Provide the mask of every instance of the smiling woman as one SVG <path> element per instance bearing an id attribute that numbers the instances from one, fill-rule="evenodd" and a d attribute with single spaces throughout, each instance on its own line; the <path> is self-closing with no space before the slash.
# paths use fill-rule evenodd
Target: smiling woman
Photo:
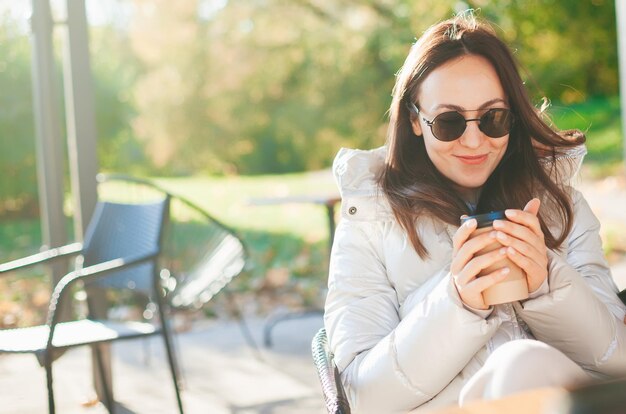
<path id="1" fill-rule="evenodd" d="M 395 84 L 386 146 L 368 151 L 342 149 L 335 160 L 334 172 L 342 197 L 342 218 L 336 232 L 331 258 L 325 325 L 331 349 L 353 408 L 360 413 L 402 412 L 486 398 L 497 398 L 527 389 L 550 386 L 570 386 L 575 382 L 626 374 L 626 328 L 623 323 L 626 307 L 621 303 L 602 252 L 598 222 L 581 194 L 569 185 L 585 153 L 584 136 L 578 131 L 554 131 L 531 104 L 511 52 L 486 22 L 478 22 L 471 13 L 435 24 L 413 45 Z M 508 302 L 487 300 L 487 288 L 507 289 L 508 273 L 525 282 L 523 299 Z"/>

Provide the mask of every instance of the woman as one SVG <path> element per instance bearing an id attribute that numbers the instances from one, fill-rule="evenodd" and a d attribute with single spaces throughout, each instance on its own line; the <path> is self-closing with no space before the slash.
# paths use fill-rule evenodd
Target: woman
<path id="1" fill-rule="evenodd" d="M 626 329 L 623 322 L 626 309 L 619 299 L 601 248 L 599 224 L 583 197 L 568 184 L 585 152 L 582 133 L 557 133 L 550 128 L 531 104 L 509 48 L 486 25 L 465 14 L 431 27 L 413 46 L 397 79 L 391 104 L 387 146 L 372 151 L 340 150 L 333 167 L 342 195 L 342 219 L 336 232 L 331 260 L 325 324 L 338 367 L 355 413 L 390 413 L 462 403 L 478 398 L 496 398 L 533 387 L 559 386 L 626 373 Z M 500 268 L 483 277 L 477 274 L 506 257 L 525 272 L 530 294 L 527 300 L 492 306 L 485 305 L 482 292 L 504 278 L 509 268 Z M 494 231 L 469 239 L 477 224 L 474 219 L 459 227 L 460 216 L 506 209 L 507 220 L 494 221 Z M 504 247 L 481 255 L 482 248 L 497 239 Z"/>

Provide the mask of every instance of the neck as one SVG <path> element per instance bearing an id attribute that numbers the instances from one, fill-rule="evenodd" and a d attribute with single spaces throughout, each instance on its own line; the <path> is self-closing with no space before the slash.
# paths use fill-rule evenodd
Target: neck
<path id="1" fill-rule="evenodd" d="M 476 188 L 468 188 L 458 187 L 457 190 L 460 196 L 465 202 L 470 204 L 476 206 L 480 197 L 482 187 Z"/>

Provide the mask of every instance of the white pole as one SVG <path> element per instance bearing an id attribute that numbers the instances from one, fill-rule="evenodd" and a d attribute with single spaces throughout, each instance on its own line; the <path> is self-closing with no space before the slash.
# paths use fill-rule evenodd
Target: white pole
<path id="1" fill-rule="evenodd" d="M 64 33 L 64 77 L 66 117 L 69 163 L 74 204 L 74 228 L 76 240 L 82 240 L 85 231 L 95 207 L 97 200 L 97 185 L 96 176 L 98 172 L 95 117 L 94 92 L 93 80 L 90 63 L 89 40 L 85 4 L 85 0 L 67 0 L 67 23 Z"/>
<path id="2" fill-rule="evenodd" d="M 63 180 L 64 163 L 63 150 L 64 146 L 61 136 L 60 114 L 56 103 L 58 99 L 58 91 L 55 85 L 57 81 L 52 42 L 53 36 L 53 23 L 49 0 L 32 0 L 31 28 L 33 100 L 35 120 L 38 185 L 43 247 L 51 248 L 59 247 L 67 243 L 67 236 L 63 206 L 64 189 Z M 61 263 L 51 265 L 52 271 L 51 281 L 54 286 L 66 272 L 65 264 Z"/>
<path id="3" fill-rule="evenodd" d="M 98 172 L 95 117 L 94 88 L 90 60 L 88 27 L 86 13 L 85 0 L 66 0 L 66 25 L 63 32 L 64 59 L 63 66 L 68 153 L 74 209 L 74 231 L 76 240 L 82 240 L 86 229 L 93 213 L 97 200 L 97 183 L 96 176 Z M 97 317 L 106 318 L 107 302 L 103 291 L 92 287 L 87 289 L 90 301 L 90 311 Z M 104 386 L 101 382 L 100 366 L 96 350 L 92 347 L 92 371 L 94 386 L 99 400 L 107 405 L 108 401 Z M 99 348 L 102 365 L 107 383 L 110 397 L 114 395 L 112 385 L 110 344 L 101 344 Z M 114 407 L 106 407 L 112 412 Z"/>
<path id="4" fill-rule="evenodd" d="M 615 0 L 617 34 L 618 56 L 619 76 L 620 94 L 621 116 L 623 147 L 623 161 L 626 165 L 626 0 Z"/>

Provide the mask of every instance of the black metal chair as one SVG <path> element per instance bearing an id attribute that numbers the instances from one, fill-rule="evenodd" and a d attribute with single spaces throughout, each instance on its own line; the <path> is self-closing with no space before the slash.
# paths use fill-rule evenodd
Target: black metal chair
<path id="1" fill-rule="evenodd" d="M 618 296 L 622 302 L 623 303 L 626 305 L 626 288 L 618 293 Z"/>
<path id="2" fill-rule="evenodd" d="M 327 410 L 328 414 L 348 414 L 351 412 L 348 400 L 345 391 L 341 382 L 340 375 L 334 361 L 334 356 L 330 350 L 328 345 L 328 341 L 325 328 L 321 328 L 314 337 L 312 341 L 312 355 L 316 368 Z"/>
<path id="3" fill-rule="evenodd" d="M 167 358 L 176 394 L 178 410 L 183 413 L 175 362 L 164 306 L 164 300 L 158 263 L 161 252 L 163 229 L 168 219 L 170 198 L 166 195 L 162 200 L 141 204 L 126 204 L 102 201 L 98 203 L 84 238 L 84 244 L 76 243 L 47 251 L 0 265 L 0 275 L 34 265 L 72 256 L 82 257 L 82 265 L 76 270 L 67 274 L 55 286 L 51 297 L 46 325 L 5 330 L 0 331 L 0 353 L 34 353 L 46 371 L 50 414 L 55 412 L 53 381 L 53 361 L 59 350 L 88 345 L 94 348 L 106 400 L 106 406 L 113 410 L 112 390 L 108 389 L 102 356 L 99 345 L 104 343 L 161 334 L 167 351 Z M 159 318 L 158 325 L 143 321 L 116 321 L 95 319 L 92 302 L 89 295 L 90 289 L 95 287 L 122 294 L 129 290 L 138 295 L 145 295 L 156 305 Z M 87 292 L 87 304 L 88 314 L 83 318 L 61 322 L 60 313 L 74 297 L 75 291 L 83 289 Z"/>

